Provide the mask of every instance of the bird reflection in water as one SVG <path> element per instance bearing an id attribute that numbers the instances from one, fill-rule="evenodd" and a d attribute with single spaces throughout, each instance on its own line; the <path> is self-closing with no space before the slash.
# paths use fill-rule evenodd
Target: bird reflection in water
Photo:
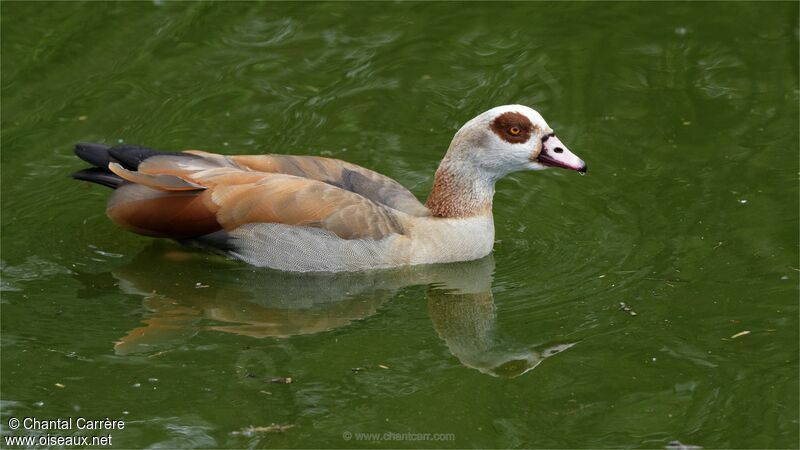
<path id="1" fill-rule="evenodd" d="M 571 342 L 538 349 L 503 338 L 497 329 L 495 308 L 491 287 L 494 261 L 491 255 L 480 260 L 461 263 L 406 267 L 400 269 L 360 273 L 306 274 L 280 272 L 249 267 L 237 262 L 185 250 L 170 244 L 154 243 L 123 267 L 114 269 L 111 274 L 123 291 L 129 294 L 142 296 L 147 310 L 142 326 L 131 330 L 116 343 L 115 352 L 121 355 L 158 351 L 178 345 L 204 330 L 217 331 L 258 338 L 282 338 L 331 330 L 371 316 L 401 288 L 426 284 L 428 310 L 435 330 L 451 352 L 463 365 L 493 376 L 514 377 L 530 371 L 546 358 L 572 347 Z M 82 274 L 80 278 L 96 280 L 97 275 Z"/>

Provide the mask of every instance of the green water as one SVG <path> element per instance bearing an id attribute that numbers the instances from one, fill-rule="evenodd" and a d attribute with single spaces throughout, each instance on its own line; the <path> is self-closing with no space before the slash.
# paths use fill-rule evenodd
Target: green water
<path id="1" fill-rule="evenodd" d="M 123 419 L 126 429 L 111 432 L 114 447 L 571 447 L 663 447 L 673 440 L 706 448 L 798 448 L 798 7 L 796 3 L 497 3 L 493 4 L 333 3 L 2 3 L 2 436 L 37 434 L 8 427 L 10 417 Z M 231 154 L 287 153 L 335 156 L 380 171 L 426 197 L 438 162 L 459 125 L 492 105 L 524 103 L 540 111 L 562 140 L 591 166 L 586 177 L 560 170 L 512 175 L 498 184 L 495 202 L 496 241 L 493 256 L 477 262 L 359 275 L 292 277 L 120 231 L 103 215 L 108 189 L 68 179 L 68 174 L 84 166 L 70 151 L 75 141 L 126 142 L 173 150 L 197 148 Z M 448 434 L 444 441 L 392 440 L 386 433 Z M 274 424 L 288 426 L 281 432 L 256 428 Z M 268 381 L 291 376 L 291 385 Z"/>

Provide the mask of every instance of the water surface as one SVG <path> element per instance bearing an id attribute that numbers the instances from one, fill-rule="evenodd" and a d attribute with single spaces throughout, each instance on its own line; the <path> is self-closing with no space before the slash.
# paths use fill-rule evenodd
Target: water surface
<path id="1" fill-rule="evenodd" d="M 113 433 L 115 447 L 663 447 L 674 440 L 707 448 L 798 448 L 798 8 L 796 3 L 434 3 L 2 3 L 2 435 L 11 416 L 123 418 L 127 427 Z M 66 175 L 84 166 L 70 152 L 75 141 L 127 142 L 171 150 L 195 148 L 231 154 L 273 153 L 327 155 L 360 164 L 395 178 L 424 199 L 436 167 L 457 127 L 481 111 L 507 102 L 533 105 L 591 169 L 586 177 L 564 171 L 516 174 L 498 183 L 495 201 L 496 245 L 492 256 L 477 262 L 358 275 L 296 276 L 268 271 L 120 231 L 103 216 L 107 189 L 70 180 Z M 451 441 L 356 440 L 361 433 L 452 433 Z M 272 424 L 290 426 L 282 432 L 246 431 Z M 269 382 L 291 376 L 292 384 Z"/>

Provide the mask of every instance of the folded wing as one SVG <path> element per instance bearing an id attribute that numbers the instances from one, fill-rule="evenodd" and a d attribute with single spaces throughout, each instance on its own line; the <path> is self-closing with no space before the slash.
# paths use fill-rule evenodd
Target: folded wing
<path id="1" fill-rule="evenodd" d="M 255 156 L 231 156 L 230 160 L 242 167 L 261 172 L 286 174 L 308 179 L 317 180 L 344 190 L 356 193 L 376 203 L 387 206 L 413 216 L 429 216 L 430 212 L 410 191 L 396 181 L 379 173 L 351 163 L 336 159 L 311 156 L 272 155 L 259 155 Z"/>
<path id="2" fill-rule="evenodd" d="M 384 198 L 394 205 L 413 207 L 407 195 L 390 183 L 321 158 L 303 161 L 283 158 L 263 159 L 256 157 L 228 157 L 193 151 L 201 158 L 160 155 L 145 159 L 134 172 L 112 162 L 111 171 L 129 183 L 118 188 L 109 203 L 108 215 L 121 225 L 143 234 L 184 239 L 221 231 L 231 232 L 245 225 L 257 223 L 271 223 L 316 228 L 330 232 L 342 239 L 381 239 L 393 234 L 404 235 L 403 212 L 369 198 Z M 308 178 L 281 172 L 278 169 L 299 174 L 310 174 Z"/>

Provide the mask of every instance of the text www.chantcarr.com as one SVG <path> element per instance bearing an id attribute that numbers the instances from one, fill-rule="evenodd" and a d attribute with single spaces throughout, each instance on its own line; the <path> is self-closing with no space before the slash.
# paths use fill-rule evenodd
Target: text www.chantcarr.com
<path id="1" fill-rule="evenodd" d="M 455 441 L 456 437 L 454 433 L 424 433 L 404 432 L 402 433 L 394 432 L 372 433 L 368 432 L 357 432 L 343 431 L 342 438 L 346 441 L 354 440 L 359 441 Z"/>

